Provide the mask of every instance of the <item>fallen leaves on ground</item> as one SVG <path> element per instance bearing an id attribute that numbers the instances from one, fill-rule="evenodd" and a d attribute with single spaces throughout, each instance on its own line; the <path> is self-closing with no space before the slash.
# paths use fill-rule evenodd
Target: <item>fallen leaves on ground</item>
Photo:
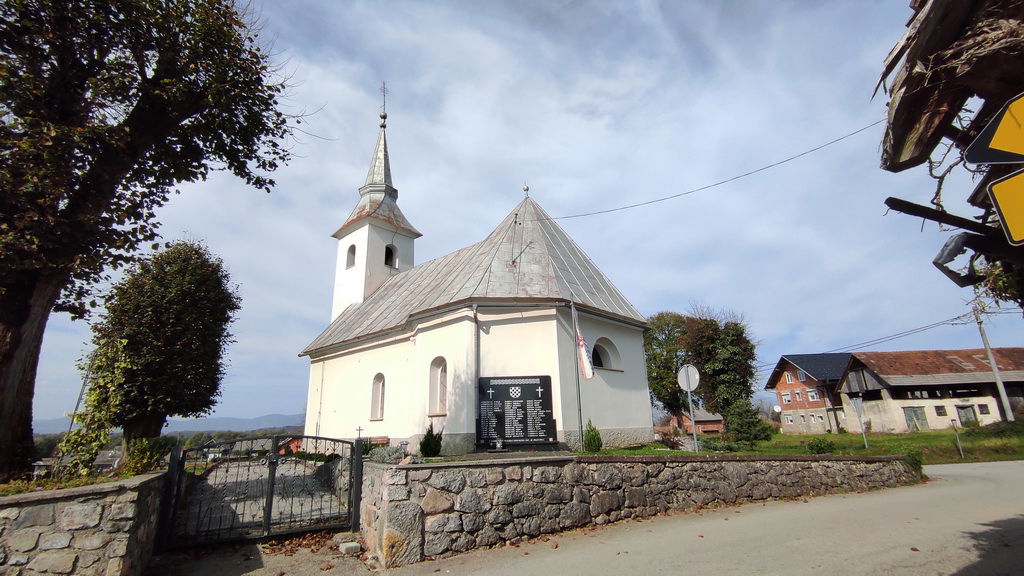
<path id="1" fill-rule="evenodd" d="M 304 534 L 289 538 L 271 540 L 261 545 L 262 551 L 267 554 L 274 555 L 292 556 L 299 550 L 304 549 L 317 552 L 327 547 L 332 543 L 333 533 L 325 531 Z"/>

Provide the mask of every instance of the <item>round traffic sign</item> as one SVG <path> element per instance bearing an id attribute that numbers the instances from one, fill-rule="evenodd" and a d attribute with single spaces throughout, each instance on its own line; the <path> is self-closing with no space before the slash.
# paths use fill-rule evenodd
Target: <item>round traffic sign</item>
<path id="1" fill-rule="evenodd" d="M 677 382 L 679 386 L 683 391 L 690 392 L 694 391 L 697 387 L 699 383 L 699 373 L 696 367 L 690 364 L 686 364 L 680 369 L 677 375 Z"/>

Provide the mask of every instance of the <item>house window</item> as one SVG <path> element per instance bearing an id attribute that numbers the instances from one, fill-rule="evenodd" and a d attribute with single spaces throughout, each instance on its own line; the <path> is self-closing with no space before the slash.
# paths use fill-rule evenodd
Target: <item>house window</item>
<path id="1" fill-rule="evenodd" d="M 356 247 L 354 244 L 349 246 L 347 253 L 346 264 L 346 268 L 352 268 L 355 264 L 356 251 Z"/>
<path id="2" fill-rule="evenodd" d="M 371 394 L 371 411 L 370 420 L 383 420 L 384 410 L 385 379 L 383 374 L 379 373 L 373 379 Z"/>
<path id="3" fill-rule="evenodd" d="M 790 383 L 789 384 L 793 383 L 793 378 L 792 373 L 791 373 L 787 371 L 785 374 L 786 383 Z"/>
<path id="4" fill-rule="evenodd" d="M 815 401 L 819 400 L 818 394 L 816 389 L 808 389 L 807 392 L 807 397 L 808 401 Z"/>
<path id="5" fill-rule="evenodd" d="M 806 416 L 802 414 L 800 416 L 801 423 L 806 423 Z"/>
<path id="6" fill-rule="evenodd" d="M 989 405 L 985 404 L 979 404 L 977 405 L 979 413 L 983 415 L 987 415 L 990 414 L 990 410 Z"/>
<path id="7" fill-rule="evenodd" d="M 945 406 L 935 406 L 935 411 L 936 415 L 942 417 L 947 416 L 947 411 Z"/>
<path id="8" fill-rule="evenodd" d="M 783 404 L 787 404 L 791 403 L 791 397 L 789 393 L 783 393 L 781 396 Z"/>
<path id="9" fill-rule="evenodd" d="M 435 416 L 446 415 L 447 411 L 447 388 L 448 384 L 447 373 L 447 365 L 446 360 L 442 357 L 437 357 L 432 362 L 430 366 L 429 383 L 429 400 L 428 411 L 430 415 Z"/>
<path id="10" fill-rule="evenodd" d="M 621 369 L 621 363 L 619 354 L 614 344 L 608 338 L 602 337 L 596 340 L 592 350 L 592 363 L 594 367 L 609 369 Z"/>
<path id="11" fill-rule="evenodd" d="M 392 268 L 396 267 L 396 260 L 397 250 L 395 246 L 390 244 L 385 247 L 384 262 L 385 265 Z"/>
<path id="12" fill-rule="evenodd" d="M 806 381 L 807 377 L 806 378 L 806 374 L 802 369 L 798 369 L 797 372 L 797 379 L 802 382 Z"/>
<path id="13" fill-rule="evenodd" d="M 788 414 L 784 416 L 787 424 L 793 424 L 793 416 Z"/>
<path id="14" fill-rule="evenodd" d="M 795 396 L 795 400 L 798 402 L 802 401 L 802 395 L 800 391 L 796 391 L 794 392 Z"/>
<path id="15" fill-rule="evenodd" d="M 820 423 L 824 423 L 825 421 L 825 419 L 823 415 L 819 415 L 817 416 L 819 424 Z"/>

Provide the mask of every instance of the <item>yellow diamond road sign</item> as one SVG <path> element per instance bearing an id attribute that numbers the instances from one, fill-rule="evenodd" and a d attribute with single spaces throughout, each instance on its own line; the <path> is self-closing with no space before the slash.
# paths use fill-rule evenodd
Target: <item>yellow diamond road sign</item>
<path id="1" fill-rule="evenodd" d="M 1001 221 L 1008 240 L 1011 245 L 1018 246 L 1024 245 L 1024 169 L 994 182 L 989 187 L 989 195 Z"/>
<path id="2" fill-rule="evenodd" d="M 984 164 L 1001 164 L 1024 163 L 1024 94 L 1021 94 L 1006 104 L 965 151 L 965 158 L 969 163 Z M 1009 243 L 1015 246 L 1024 246 L 1024 169 L 994 182 L 988 186 L 989 196 L 996 210 Z"/>
<path id="3" fill-rule="evenodd" d="M 978 164 L 991 164 L 1024 163 L 1024 94 L 1016 97 L 1003 107 L 965 151 L 965 158 L 968 162 Z"/>

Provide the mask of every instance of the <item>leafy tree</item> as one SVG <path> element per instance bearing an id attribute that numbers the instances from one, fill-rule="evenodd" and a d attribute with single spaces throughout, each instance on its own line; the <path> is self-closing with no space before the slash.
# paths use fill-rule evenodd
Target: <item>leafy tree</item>
<path id="1" fill-rule="evenodd" d="M 122 280 L 114 284 L 104 320 L 93 325 L 94 341 L 101 350 L 112 342 L 123 342 L 123 363 L 119 365 L 94 360 L 90 372 L 90 392 L 110 415 L 110 422 L 122 428 L 127 448 L 137 439 L 158 437 L 168 416 L 195 417 L 210 413 L 217 399 L 223 374 L 223 354 L 232 337 L 228 330 L 240 301 L 219 258 L 212 256 L 204 245 L 192 242 L 176 242 L 164 251 L 134 265 Z M 120 378 L 110 377 L 114 370 L 119 371 Z"/>
<path id="2" fill-rule="evenodd" d="M 682 412 L 688 408 L 686 404 L 686 394 L 681 391 L 677 383 L 677 371 L 684 363 L 685 354 L 682 345 L 688 319 L 680 314 L 672 312 L 661 312 L 648 318 L 648 329 L 644 335 L 644 344 L 649 388 L 652 399 L 660 404 L 681 423 Z"/>
<path id="3" fill-rule="evenodd" d="M 227 170 L 255 188 L 269 190 L 273 182 L 267 175 L 290 157 L 281 141 L 292 129 L 277 103 L 284 88 L 248 19 L 230 0 L 6 0 L 0 4 L 0 483 L 27 469 L 32 457 L 31 409 L 39 353 L 47 318 L 52 310 L 69 311 L 77 318 L 87 313 L 94 283 L 109 269 L 128 264 L 139 246 L 158 237 L 154 213 L 178 183 L 205 179 L 211 170 Z"/>
<path id="4" fill-rule="evenodd" d="M 650 391 L 653 399 L 677 416 L 686 408 L 686 394 L 679 389 L 676 378 L 677 370 L 684 364 L 693 364 L 700 373 L 700 383 L 694 393 L 709 411 L 722 413 L 734 403 L 748 399 L 752 394 L 755 374 L 756 348 L 748 335 L 746 326 L 739 316 L 726 312 L 715 312 L 703 307 L 693 307 L 688 316 L 673 312 L 662 312 L 648 318 L 649 329 L 645 335 L 645 347 Z"/>
<path id="5" fill-rule="evenodd" d="M 725 419 L 726 432 L 734 441 L 752 446 L 757 442 L 770 440 L 774 431 L 771 425 L 759 416 L 757 408 L 753 406 L 749 399 L 743 399 L 730 405 L 723 415 Z"/>

